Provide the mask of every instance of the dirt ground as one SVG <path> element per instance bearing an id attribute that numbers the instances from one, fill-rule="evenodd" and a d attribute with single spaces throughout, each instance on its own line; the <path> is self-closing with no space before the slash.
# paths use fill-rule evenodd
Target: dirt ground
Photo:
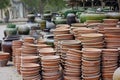
<path id="1" fill-rule="evenodd" d="M 0 67 L 0 80 L 22 80 L 22 79 L 21 75 L 18 74 L 16 69 L 12 64 L 10 61 L 7 65 L 8 66 L 2 67 Z"/>

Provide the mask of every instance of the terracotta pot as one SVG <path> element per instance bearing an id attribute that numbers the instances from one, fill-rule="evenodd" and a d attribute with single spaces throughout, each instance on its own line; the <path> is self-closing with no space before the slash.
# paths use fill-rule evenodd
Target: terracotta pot
<path id="1" fill-rule="evenodd" d="M 14 40 L 13 42 L 12 40 L 12 45 L 15 46 L 20 46 L 24 43 L 22 41 L 18 40 Z"/>
<path id="2" fill-rule="evenodd" d="M 69 33 L 70 29 L 63 29 L 59 28 L 54 30 L 53 31 L 54 35 L 65 34 L 69 34 L 70 32 Z"/>
<path id="3" fill-rule="evenodd" d="M 81 80 L 81 78 L 79 77 L 74 77 L 68 76 L 64 76 L 64 80 Z"/>
<path id="4" fill-rule="evenodd" d="M 73 27 L 87 27 L 87 24 L 79 23 L 74 23 L 70 25 Z"/>
<path id="5" fill-rule="evenodd" d="M 96 39 L 103 38 L 103 34 L 96 33 L 92 33 L 90 34 L 84 34 L 80 35 L 84 38 L 83 39 L 89 40 L 87 39 Z"/>
<path id="6" fill-rule="evenodd" d="M 82 78 L 85 80 L 100 80 L 100 75 L 97 75 L 97 76 L 85 77 Z"/>
<path id="7" fill-rule="evenodd" d="M 37 63 L 39 60 L 39 56 L 22 56 L 21 58 L 21 62 L 24 63 Z"/>
<path id="8" fill-rule="evenodd" d="M 23 42 L 32 43 L 34 43 L 35 38 L 31 37 L 25 37 L 23 40 Z"/>
<path id="9" fill-rule="evenodd" d="M 60 35 L 56 35 L 55 38 L 55 39 L 62 40 L 66 40 L 64 39 L 71 40 L 73 39 L 73 35 L 71 34 L 58 34 Z"/>
<path id="10" fill-rule="evenodd" d="M 100 60 L 96 61 L 89 61 L 82 59 L 82 65 L 87 66 L 100 66 Z"/>
<path id="11" fill-rule="evenodd" d="M 60 75 L 55 75 L 57 76 L 43 76 L 43 79 L 45 80 L 49 80 L 47 79 L 52 80 L 58 80 L 60 77 Z"/>
<path id="12" fill-rule="evenodd" d="M 10 56 L 10 54 L 6 52 L 0 52 L 0 60 L 8 60 Z"/>
<path id="13" fill-rule="evenodd" d="M 106 23 L 118 23 L 119 19 L 103 19 L 103 22 Z"/>

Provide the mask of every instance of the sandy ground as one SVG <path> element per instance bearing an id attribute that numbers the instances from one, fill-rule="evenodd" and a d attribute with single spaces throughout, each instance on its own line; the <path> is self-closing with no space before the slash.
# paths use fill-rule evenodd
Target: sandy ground
<path id="1" fill-rule="evenodd" d="M 12 63 L 10 61 L 6 67 L 0 67 L 0 80 L 22 80 L 21 76 L 17 73 L 16 69 L 13 65 L 12 67 Z M 4 34 L 3 34 L 7 24 L 0 24 L 0 40 L 3 40 Z"/>
<path id="2" fill-rule="evenodd" d="M 18 74 L 15 67 L 13 66 L 12 66 L 11 62 L 9 63 L 8 64 L 6 67 L 0 67 L 0 80 L 22 80 L 22 79 L 21 75 Z"/>

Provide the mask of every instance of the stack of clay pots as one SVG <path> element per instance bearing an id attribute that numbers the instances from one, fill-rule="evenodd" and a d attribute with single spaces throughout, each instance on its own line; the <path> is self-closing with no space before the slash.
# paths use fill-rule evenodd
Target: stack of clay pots
<path id="1" fill-rule="evenodd" d="M 40 65 L 35 63 L 24 63 L 26 64 L 21 64 L 21 73 L 23 80 L 40 80 L 41 78 L 39 71 L 40 71 Z"/>
<path id="2" fill-rule="evenodd" d="M 38 63 L 39 61 L 39 56 L 22 56 L 21 59 L 21 63 L 25 64 L 26 63 Z"/>
<path id="3" fill-rule="evenodd" d="M 73 39 L 73 35 L 71 33 L 70 35 L 70 31 L 69 27 L 71 26 L 68 25 L 61 24 L 57 25 L 55 30 L 53 30 L 54 38 L 54 43 L 56 51 L 59 53 L 60 51 L 59 41 L 64 40 L 66 40 Z"/>
<path id="4" fill-rule="evenodd" d="M 62 65 L 64 66 L 64 62 L 66 57 L 66 54 L 69 49 L 74 49 L 81 50 L 82 49 L 81 44 L 81 42 L 77 40 L 61 40 L 60 43 L 60 49 L 61 55 L 60 53 Z"/>
<path id="5" fill-rule="evenodd" d="M 14 40 L 12 43 L 13 56 L 13 60 L 14 64 L 17 69 L 18 73 L 20 73 L 20 69 L 21 59 L 21 53 L 22 49 L 21 48 L 23 44 L 23 42 L 19 40 Z"/>
<path id="6" fill-rule="evenodd" d="M 39 50 L 39 55 L 42 56 L 50 56 L 55 55 L 55 51 L 56 52 L 53 48 L 42 48 L 40 49 Z"/>
<path id="7" fill-rule="evenodd" d="M 71 29 L 73 30 L 71 31 L 74 35 L 76 40 L 80 40 L 81 42 L 82 39 L 81 34 L 93 33 L 97 33 L 97 31 L 98 30 L 94 29 L 84 27 L 80 28 L 82 27 L 78 28 Z"/>
<path id="8" fill-rule="evenodd" d="M 22 47 L 23 42 L 19 40 L 15 40 L 13 41 L 12 42 L 12 47 L 13 59 L 14 65 L 16 62 L 16 58 L 14 57 L 21 56 L 21 54 L 17 53 L 16 54 L 17 49 Z"/>
<path id="9" fill-rule="evenodd" d="M 101 58 L 101 50 L 100 49 L 92 48 L 83 48 L 82 51 L 83 51 L 82 58 L 82 79 L 85 80 L 100 80 L 101 73 L 100 72 L 100 64 L 101 60 L 100 62 Z"/>
<path id="10" fill-rule="evenodd" d="M 104 38 L 103 34 L 95 33 L 90 33 L 88 34 L 81 34 L 82 40 L 82 44 L 84 48 L 104 48 Z"/>
<path id="11" fill-rule="evenodd" d="M 34 56 L 38 55 L 37 52 L 37 46 L 34 45 L 34 38 L 33 41 L 32 39 L 30 44 L 29 42 L 30 40 L 29 39 L 27 43 L 26 40 L 23 44 L 22 49 L 22 56 Z"/>
<path id="12" fill-rule="evenodd" d="M 42 56 L 41 59 L 42 72 L 42 76 L 43 80 L 62 80 L 61 77 L 62 79 L 61 75 L 60 64 L 59 66 L 60 57 L 58 56 Z"/>
<path id="13" fill-rule="evenodd" d="M 35 38 L 31 37 L 25 37 L 23 40 L 24 43 L 34 43 L 35 42 Z"/>
<path id="14" fill-rule="evenodd" d="M 10 57 L 10 54 L 5 52 L 0 52 L 0 67 L 2 67 L 6 66 Z"/>
<path id="15" fill-rule="evenodd" d="M 64 80 L 81 80 L 81 64 L 82 52 L 80 50 L 70 49 L 69 49 L 66 54 L 65 62 L 64 71 Z"/>
<path id="16" fill-rule="evenodd" d="M 119 54 L 118 53 L 118 49 L 103 49 L 102 52 L 102 76 L 103 80 L 111 80 L 114 72 L 118 67 L 118 58 Z"/>
<path id="17" fill-rule="evenodd" d="M 117 49 L 119 46 L 120 48 L 120 28 L 118 27 L 119 28 L 115 27 L 113 28 L 106 28 L 104 29 L 105 33 L 105 36 L 106 48 L 110 48 Z"/>
<path id="18" fill-rule="evenodd" d="M 104 34 L 105 30 L 104 32 L 104 28 L 110 28 L 114 27 L 112 28 L 116 27 L 119 20 L 117 19 L 103 19 L 103 23 L 97 26 L 98 28 L 98 30 L 99 32 Z"/>

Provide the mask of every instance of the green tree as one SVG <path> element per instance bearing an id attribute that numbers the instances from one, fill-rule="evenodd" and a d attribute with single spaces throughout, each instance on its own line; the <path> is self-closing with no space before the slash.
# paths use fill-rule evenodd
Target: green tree
<path id="1" fill-rule="evenodd" d="M 46 0 L 21 0 L 25 4 L 29 11 L 29 12 L 34 12 L 35 13 L 35 12 L 41 12 L 41 9 L 43 9 L 44 8 L 44 4 Z M 43 8 L 41 8 L 42 6 Z M 41 5 L 43 5 L 41 6 Z M 41 4 L 42 3 L 42 4 Z"/>
<path id="2" fill-rule="evenodd" d="M 0 0 L 0 9 L 4 9 L 9 6 L 10 6 L 10 0 Z"/>

